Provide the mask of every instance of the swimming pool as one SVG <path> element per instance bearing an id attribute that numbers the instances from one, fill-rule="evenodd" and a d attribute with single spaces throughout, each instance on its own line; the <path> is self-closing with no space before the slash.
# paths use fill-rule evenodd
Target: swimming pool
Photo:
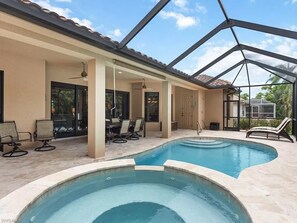
<path id="1" fill-rule="evenodd" d="M 233 177 L 237 178 L 242 170 L 252 166 L 268 162 L 276 158 L 277 154 L 276 150 L 268 146 L 250 142 L 245 142 L 237 140 L 217 139 L 204 139 L 191 138 L 187 139 L 178 140 L 168 143 L 150 151 L 138 155 L 134 157 L 135 161 L 137 165 L 163 165 L 168 159 L 187 162 L 199 165 L 219 171 Z"/>
<path id="2" fill-rule="evenodd" d="M 88 223 L 126 223 L 130 222 L 139 223 L 157 223 L 161 222 L 180 223 L 209 223 L 213 222 L 228 223 L 252 223 L 251 218 L 245 209 L 237 199 L 228 191 L 212 182 L 200 177 L 177 171 L 168 169 L 162 171 L 146 170 L 137 170 L 129 168 L 120 168 L 116 169 L 100 171 L 80 176 L 51 189 L 37 198 L 34 202 L 30 203 L 17 222 L 22 223 L 51 223 L 64 222 L 79 223 L 83 222 Z"/>

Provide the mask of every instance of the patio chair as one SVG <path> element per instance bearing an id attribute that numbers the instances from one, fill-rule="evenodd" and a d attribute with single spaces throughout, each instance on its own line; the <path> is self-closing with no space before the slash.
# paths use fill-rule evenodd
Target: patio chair
<path id="1" fill-rule="evenodd" d="M 118 118 L 111 118 L 111 123 L 114 124 L 118 124 L 122 121 Z"/>
<path id="2" fill-rule="evenodd" d="M 0 123 L 0 144 L 3 145 L 7 145 L 12 147 L 12 150 L 8 152 L 2 154 L 3 157 L 17 157 L 22 156 L 28 154 L 28 151 L 23 150 L 18 147 L 21 146 L 21 142 L 28 141 L 32 142 L 32 134 L 29 132 L 18 132 L 17 130 L 15 121 L 5 121 L 7 122 Z M 22 135 L 22 137 L 19 136 Z"/>
<path id="3" fill-rule="evenodd" d="M 140 128 L 142 127 L 143 119 L 144 118 L 137 118 L 135 122 L 135 124 L 131 134 L 127 139 L 132 140 L 137 140 L 142 136 L 138 133 L 143 130 Z"/>
<path id="4" fill-rule="evenodd" d="M 115 139 L 112 141 L 115 143 L 126 143 L 127 141 L 127 139 L 126 139 L 131 133 L 129 132 L 130 120 L 123 120 L 121 126 L 120 131 L 116 136 L 115 134 Z"/>
<path id="5" fill-rule="evenodd" d="M 266 134 L 266 138 L 268 139 L 269 134 L 276 135 L 278 138 L 283 137 L 289 140 L 293 143 L 295 142 L 293 140 L 285 130 L 285 129 L 287 126 L 291 121 L 291 119 L 287 118 L 282 121 L 282 122 L 279 126 L 275 128 L 265 127 L 256 127 L 251 129 L 247 131 L 246 136 L 247 139 L 251 134 L 255 133 L 258 134 Z"/>
<path id="6" fill-rule="evenodd" d="M 42 146 L 35 148 L 35 151 L 40 152 L 54 150 L 56 147 L 49 144 L 49 140 L 50 141 L 56 137 L 56 132 L 55 134 L 53 122 L 52 120 L 36 120 L 36 129 L 34 133 L 34 141 L 40 141 L 44 144 Z"/>
<path id="7" fill-rule="evenodd" d="M 112 130 L 113 126 L 111 122 L 111 119 L 105 119 L 105 143 L 108 142 L 110 144 L 111 139 L 113 138 L 115 134 Z"/>
<path id="8" fill-rule="evenodd" d="M 285 123 L 286 125 L 286 122 L 290 119 L 287 117 L 285 118 L 284 118 L 280 124 L 276 127 L 262 126 L 254 127 L 251 129 L 257 129 L 272 130 L 276 130 L 276 131 L 280 129 L 281 129 L 281 128 Z"/>

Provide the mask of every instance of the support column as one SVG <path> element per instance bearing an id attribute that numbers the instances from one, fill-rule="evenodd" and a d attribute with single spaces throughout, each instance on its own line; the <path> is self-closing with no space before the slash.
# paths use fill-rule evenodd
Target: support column
<path id="1" fill-rule="evenodd" d="M 105 70 L 105 65 L 104 61 L 97 59 L 93 59 L 88 62 L 88 156 L 93 158 L 97 158 L 105 156 L 105 75 L 106 77 Z"/>
<path id="2" fill-rule="evenodd" d="M 162 82 L 162 138 L 170 138 L 171 136 L 171 92 L 172 90 L 171 83 L 167 81 L 163 81 L 165 82 Z"/>

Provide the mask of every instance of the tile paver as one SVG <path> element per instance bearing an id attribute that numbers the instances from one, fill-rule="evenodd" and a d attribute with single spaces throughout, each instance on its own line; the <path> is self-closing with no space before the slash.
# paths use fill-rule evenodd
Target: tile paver
<path id="1" fill-rule="evenodd" d="M 272 146 L 277 149 L 279 155 L 277 159 L 265 164 L 252 167 L 244 170 L 236 181 L 238 185 L 244 185 L 239 189 L 234 184 L 234 192 L 240 193 L 251 206 L 257 216 L 257 210 L 261 210 L 261 213 L 267 213 L 267 218 L 271 219 L 271 222 L 297 222 L 297 148 L 296 143 L 291 143 L 285 140 L 279 141 L 252 138 L 246 139 L 244 132 L 208 131 L 206 130 L 201 133 L 199 137 L 220 137 L 245 140 L 262 143 Z M 192 130 L 180 130 L 172 132 L 172 139 L 164 139 L 160 137 L 160 132 L 155 133 L 149 132 L 146 137 L 120 145 L 114 143 L 106 144 L 106 155 L 104 158 L 95 160 L 87 156 L 87 138 L 83 137 L 71 139 L 57 140 L 52 143 L 58 148 L 53 151 L 40 153 L 30 150 L 27 156 L 9 159 L 0 157 L 0 198 L 22 186 L 32 181 L 47 175 L 72 167 L 84 164 L 124 157 L 150 149 L 173 139 L 184 137 L 197 137 L 196 131 Z M 249 194 L 250 189 L 259 192 L 260 196 Z M 260 220 L 264 216 L 259 216 Z"/>

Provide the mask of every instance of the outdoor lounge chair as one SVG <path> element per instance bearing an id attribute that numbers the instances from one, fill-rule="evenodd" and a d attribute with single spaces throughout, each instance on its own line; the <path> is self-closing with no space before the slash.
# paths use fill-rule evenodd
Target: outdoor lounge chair
<path id="1" fill-rule="evenodd" d="M 119 134 L 115 135 L 115 139 L 112 141 L 115 143 L 126 143 L 127 141 L 127 139 L 125 138 L 129 137 L 130 131 L 129 133 L 130 120 L 123 120 L 121 126 Z"/>
<path id="2" fill-rule="evenodd" d="M 293 144 L 294 141 L 293 140 L 285 130 L 285 129 L 290 122 L 292 120 L 288 118 L 285 118 L 279 126 L 275 128 L 269 127 L 255 127 L 247 131 L 246 136 L 247 139 L 251 134 L 255 133 L 256 134 L 265 134 L 267 139 L 268 139 L 269 134 L 276 135 L 278 138 L 283 137 L 290 140 Z"/>
<path id="3" fill-rule="evenodd" d="M 36 129 L 34 133 L 34 141 L 39 141 L 43 142 L 43 145 L 39 147 L 35 148 L 35 151 L 42 152 L 47 151 L 54 150 L 56 147 L 49 144 L 49 140 L 50 141 L 55 138 L 56 135 L 54 130 L 53 121 L 51 120 L 36 120 Z"/>
<path id="4" fill-rule="evenodd" d="M 19 142 L 28 141 L 32 142 L 32 134 L 29 132 L 18 132 L 17 130 L 15 121 L 5 121 L 7 122 L 0 123 L 0 141 L 1 145 L 7 145 L 12 147 L 12 150 L 3 154 L 2 156 L 5 157 L 17 157 L 22 156 L 28 154 L 28 151 L 23 150 L 18 147 L 22 144 Z M 20 134 L 24 135 L 22 136 L 24 137 L 20 137 Z"/>
<path id="5" fill-rule="evenodd" d="M 277 130 L 281 129 L 281 128 L 285 123 L 286 125 L 286 122 L 290 119 L 287 117 L 285 118 L 284 118 L 280 124 L 276 127 L 263 126 L 255 127 L 251 128 L 253 129 L 257 129 L 272 130 Z"/>
<path id="6" fill-rule="evenodd" d="M 132 133 L 127 139 L 133 140 L 137 140 L 142 136 L 138 133 L 143 130 L 140 128 L 142 127 L 143 119 L 144 118 L 137 118 L 135 122 L 134 128 L 133 128 Z"/>

